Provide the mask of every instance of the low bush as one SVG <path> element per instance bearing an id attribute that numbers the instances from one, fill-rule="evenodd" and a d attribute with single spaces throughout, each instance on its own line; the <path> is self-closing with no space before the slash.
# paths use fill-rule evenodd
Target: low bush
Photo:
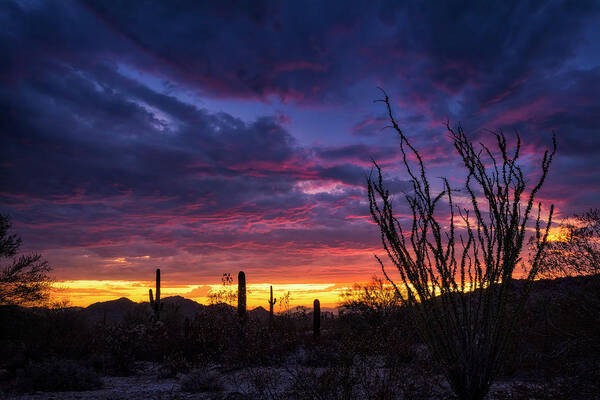
<path id="1" fill-rule="evenodd" d="M 189 393 L 212 392 L 219 392 L 223 391 L 224 387 L 223 381 L 221 376 L 217 371 L 203 368 L 201 369 L 196 369 L 181 379 L 181 390 Z"/>
<path id="2" fill-rule="evenodd" d="M 68 360 L 51 360 L 28 365 L 19 377 L 17 386 L 20 391 L 43 391 L 47 392 L 68 391 L 82 391 L 99 389 L 103 386 L 103 382 L 97 373 L 91 369 L 74 361 Z"/>

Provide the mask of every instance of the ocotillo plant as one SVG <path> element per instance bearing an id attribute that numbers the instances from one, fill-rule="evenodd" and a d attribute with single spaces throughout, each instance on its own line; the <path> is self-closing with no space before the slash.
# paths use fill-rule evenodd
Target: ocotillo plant
<path id="1" fill-rule="evenodd" d="M 246 319 L 246 280 L 245 273 L 241 270 L 238 274 L 238 314 L 241 319 Z"/>
<path id="2" fill-rule="evenodd" d="M 320 301 L 317 299 L 315 299 L 313 305 L 313 333 L 314 337 L 318 337 L 320 334 L 320 322 L 321 318 L 320 313 Z"/>
<path id="3" fill-rule="evenodd" d="M 532 164 L 528 150 L 526 164 L 519 158 L 523 151 L 518 133 L 513 148 L 501 130 L 495 134 L 495 146 L 474 143 L 460 126 L 453 128 L 446 123 L 449 138 L 457 153 L 459 163 L 465 167 L 463 188 L 455 187 L 458 182 L 442 178 L 439 192 L 435 192 L 425 167 L 425 157 L 417 150 L 394 117 L 389 97 L 383 92 L 384 98 L 380 100 L 385 106 L 391 126 L 398 135 L 403 170 L 410 177 L 404 199 L 410 218 L 401 218 L 397 212 L 397 201 L 384 181 L 381 167 L 374 161 L 374 173 L 366 179 L 371 216 L 380 229 L 383 249 L 397 272 L 399 281 L 390 279 L 382 260 L 375 255 L 385 277 L 396 292 L 422 342 L 428 346 L 431 357 L 441 368 L 459 400 L 483 400 L 502 370 L 517 333 L 530 291 L 543 263 L 554 209 L 551 205 L 548 213 L 542 216 L 541 205 L 536 198 L 546 179 L 556 150 L 556 137 L 552 141 L 552 147 L 543 152 L 540 168 L 534 180 L 528 179 Z M 532 239 L 529 262 L 522 262 L 522 250 L 528 238 Z M 523 279 L 522 284 L 515 285 L 516 274 Z"/>
<path id="4" fill-rule="evenodd" d="M 161 302 L 160 295 L 160 269 L 156 268 L 156 300 L 153 296 L 152 289 L 149 289 L 149 297 L 150 305 L 154 313 L 155 319 L 159 321 L 160 313 L 163 307 L 163 303 Z"/>
<path id="5" fill-rule="evenodd" d="M 277 299 L 273 297 L 273 289 L 271 285 L 270 287 L 270 298 L 268 302 L 269 304 L 269 322 L 272 323 L 273 319 L 274 310 L 274 306 L 277 300 Z"/>

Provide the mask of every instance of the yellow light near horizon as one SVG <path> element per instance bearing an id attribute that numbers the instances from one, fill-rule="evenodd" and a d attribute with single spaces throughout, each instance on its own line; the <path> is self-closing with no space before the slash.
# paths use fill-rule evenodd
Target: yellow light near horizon
<path id="1" fill-rule="evenodd" d="M 569 239 L 569 232 L 567 229 L 558 227 L 556 228 L 551 228 L 548 234 L 548 239 L 547 237 L 548 242 L 567 242 Z"/>
<path id="2" fill-rule="evenodd" d="M 55 297 L 69 301 L 74 306 L 86 306 L 96 302 L 112 300 L 119 298 L 124 297 L 136 302 L 144 301 L 148 301 L 148 288 L 154 288 L 154 282 L 138 281 L 108 280 L 69 280 L 55 283 L 54 287 Z M 175 295 L 186 289 L 193 288 L 193 286 L 172 288 L 166 287 L 160 289 L 163 296 Z"/>
<path id="3" fill-rule="evenodd" d="M 148 301 L 148 289 L 154 289 L 154 281 L 95 280 L 68 280 L 57 282 L 54 286 L 54 297 L 58 300 L 67 300 L 70 305 L 84 307 L 97 302 L 107 301 L 125 297 L 136 302 L 143 302 Z M 313 300 L 318 298 L 323 307 L 333 307 L 338 305 L 340 295 L 346 287 L 335 283 L 305 284 L 301 283 L 283 284 L 257 283 L 247 285 L 247 301 L 248 307 L 253 308 L 260 306 L 268 309 L 268 300 L 270 293 L 270 286 L 273 286 L 274 296 L 278 298 L 290 292 L 290 307 L 301 306 L 312 307 Z M 220 289 L 223 285 L 217 284 L 209 285 L 180 285 L 173 287 L 162 285 L 161 290 L 161 296 L 165 297 L 178 295 L 205 304 L 209 303 L 208 292 Z M 205 295 L 196 295 L 201 288 Z M 231 289 L 238 290 L 234 284 Z"/>

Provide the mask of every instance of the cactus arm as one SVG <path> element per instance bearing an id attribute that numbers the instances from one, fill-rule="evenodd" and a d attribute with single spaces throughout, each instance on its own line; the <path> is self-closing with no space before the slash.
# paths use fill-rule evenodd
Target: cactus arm
<path id="1" fill-rule="evenodd" d="M 270 324 L 272 324 L 274 311 L 274 305 L 276 302 L 276 298 L 273 298 L 273 289 L 271 285 L 270 287 L 270 299 L 268 300 L 269 306 L 269 320 Z"/>
<path id="2" fill-rule="evenodd" d="M 160 320 L 160 312 L 163 308 L 163 304 L 160 300 L 160 288 L 161 284 L 160 277 L 160 270 L 158 267 L 156 270 L 156 297 L 154 297 L 152 289 L 149 289 L 149 295 L 150 305 L 154 313 L 156 320 Z"/>

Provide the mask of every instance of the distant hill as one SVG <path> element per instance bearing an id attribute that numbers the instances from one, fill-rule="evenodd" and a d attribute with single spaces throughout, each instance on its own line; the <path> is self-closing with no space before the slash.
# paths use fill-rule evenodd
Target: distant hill
<path id="1" fill-rule="evenodd" d="M 192 318 L 198 313 L 204 310 L 207 306 L 204 305 L 190 299 L 185 298 L 181 296 L 172 296 L 170 297 L 166 297 L 161 300 L 165 305 L 165 311 L 170 311 L 168 310 L 176 311 L 185 317 Z M 150 305 L 146 302 L 142 304 L 144 304 L 149 306 Z"/>
<path id="2" fill-rule="evenodd" d="M 118 299 L 104 302 L 98 302 L 80 310 L 92 323 L 106 321 L 106 323 L 114 323 L 122 321 L 127 314 L 132 314 L 138 311 L 142 311 L 143 307 L 140 307 L 140 303 L 136 303 L 127 298 L 123 297 Z"/>
<path id="3" fill-rule="evenodd" d="M 148 302 L 143 302 L 137 303 L 125 298 L 119 298 L 119 299 L 95 303 L 85 308 L 78 308 L 82 312 L 90 322 L 95 323 L 105 321 L 108 323 L 117 323 L 121 322 L 127 318 L 139 318 L 150 315 L 152 311 Z M 235 313 L 236 308 L 227 304 L 211 305 L 207 306 L 181 296 L 172 296 L 160 299 L 164 304 L 164 312 L 176 312 L 183 317 L 194 318 L 197 314 L 202 312 L 209 308 L 224 307 Z M 260 306 L 248 311 L 249 318 L 260 320 L 267 320 L 269 316 L 269 311 Z"/>
<path id="4" fill-rule="evenodd" d="M 257 320 L 264 321 L 268 320 L 269 316 L 269 311 L 264 308 L 261 306 L 249 311 L 248 312 L 249 317 Z"/>
<path id="5" fill-rule="evenodd" d="M 562 278 L 551 280 L 539 280 L 534 283 L 529 303 L 544 302 L 550 298 L 554 300 L 577 293 L 590 294 L 597 291 L 598 277 L 574 277 L 572 278 Z M 95 303 L 85 308 L 71 307 L 74 311 L 79 310 L 92 322 L 102 322 L 105 318 L 108 323 L 120 322 L 129 316 L 140 318 L 152 313 L 148 302 L 136 303 L 124 297 L 119 299 Z M 165 306 L 165 311 L 175 311 L 185 317 L 192 318 L 197 314 L 209 308 L 224 307 L 235 313 L 235 307 L 226 304 L 212 305 L 204 305 L 181 296 L 172 296 L 161 299 Z M 250 318 L 261 320 L 267 320 L 270 312 L 261 306 L 248 311 Z M 291 313 L 312 313 L 312 308 L 297 306 L 290 309 Z M 339 308 L 322 307 L 320 312 L 338 314 Z M 525 281 L 514 280 L 513 290 L 518 290 Z"/>

